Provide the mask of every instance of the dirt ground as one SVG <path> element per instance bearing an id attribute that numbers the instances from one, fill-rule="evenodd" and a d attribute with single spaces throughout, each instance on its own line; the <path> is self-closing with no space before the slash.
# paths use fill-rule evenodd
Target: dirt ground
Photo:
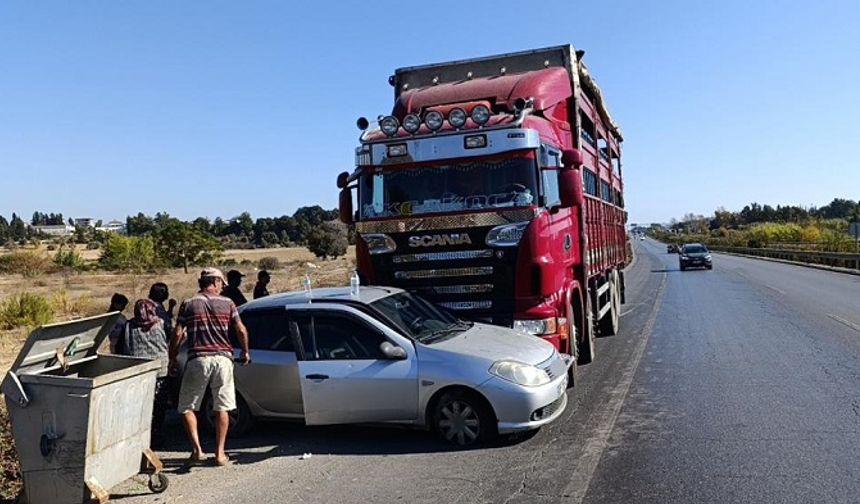
<path id="1" fill-rule="evenodd" d="M 161 273 L 136 275 L 99 272 L 88 272 L 77 274 L 50 274 L 35 278 L 25 278 L 20 275 L 0 275 L 0 301 L 9 296 L 24 292 L 44 295 L 53 302 L 57 311 L 56 321 L 98 314 L 107 310 L 111 295 L 116 292 L 124 294 L 132 301 L 146 296 L 152 283 L 162 281 L 168 284 L 172 297 L 180 301 L 197 291 L 196 281 L 199 268 L 195 268 L 186 274 L 181 269 L 167 270 Z M 270 293 L 274 293 L 301 289 L 305 273 L 311 277 L 313 285 L 318 287 L 348 285 L 349 275 L 355 266 L 354 249 L 350 249 L 346 257 L 321 262 L 305 248 L 281 248 L 282 249 L 234 250 L 226 251 L 223 257 L 233 259 L 240 263 L 246 259 L 255 262 L 264 257 L 277 257 L 283 268 L 271 271 Z M 20 485 L 16 455 L 6 419 L 5 400 L 0 406 L 0 503 L 15 496 Z M 4 376 L 17 355 L 27 334 L 27 329 L 19 328 L 9 331 L 0 331 L 0 378 Z M 240 287 L 251 299 L 257 271 L 254 265 L 238 265 L 228 269 L 236 269 L 247 275 Z M 131 303 L 125 314 L 130 316 Z"/>

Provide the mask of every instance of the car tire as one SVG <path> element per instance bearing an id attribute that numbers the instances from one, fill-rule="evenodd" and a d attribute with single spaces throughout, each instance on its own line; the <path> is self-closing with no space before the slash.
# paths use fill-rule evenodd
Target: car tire
<path id="1" fill-rule="evenodd" d="M 498 432 L 497 423 L 492 412 L 486 402 L 475 393 L 471 393 L 461 390 L 455 390 L 444 393 L 435 404 L 432 415 L 434 431 L 444 440 L 462 447 L 473 445 L 488 441 L 496 437 Z"/>
<path id="2" fill-rule="evenodd" d="M 712 270 L 713 268 L 713 266 L 711 265 L 709 265 L 705 267 L 709 270 Z"/>
<path id="3" fill-rule="evenodd" d="M 678 267 L 680 267 L 680 271 L 685 271 L 686 269 L 686 267 L 682 264 Z"/>
<path id="4" fill-rule="evenodd" d="M 254 425 L 254 419 L 247 404 L 239 394 L 236 394 L 236 398 L 237 408 L 229 412 L 229 420 L 228 437 L 234 438 L 241 437 L 248 433 Z M 202 423 L 207 431 L 211 433 L 215 433 L 214 413 L 212 409 L 212 399 L 211 394 L 207 392 L 202 403 L 198 417 L 202 417 Z"/>

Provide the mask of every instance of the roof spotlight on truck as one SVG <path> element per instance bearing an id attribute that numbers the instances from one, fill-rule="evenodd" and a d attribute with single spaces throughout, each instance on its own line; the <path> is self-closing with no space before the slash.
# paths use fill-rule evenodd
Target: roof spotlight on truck
<path id="1" fill-rule="evenodd" d="M 420 128 L 421 121 L 418 115 L 414 114 L 409 114 L 404 117 L 402 125 L 403 127 L 408 133 L 413 134 L 417 133 Z"/>
<path id="2" fill-rule="evenodd" d="M 467 116 L 465 110 L 459 107 L 454 107 L 456 108 L 451 109 L 448 115 L 448 120 L 449 124 L 455 128 L 462 128 L 466 124 Z"/>
<path id="3" fill-rule="evenodd" d="M 425 116 L 424 121 L 428 128 L 434 132 L 438 130 L 443 126 L 444 118 L 441 112 L 435 110 L 428 112 Z"/>
<path id="4" fill-rule="evenodd" d="M 471 109 L 471 117 L 474 122 L 479 125 L 482 126 L 488 122 L 491 115 L 491 111 L 487 106 L 483 105 L 477 105 Z"/>
<path id="5" fill-rule="evenodd" d="M 385 116 L 379 121 L 380 128 L 384 134 L 390 137 L 395 136 L 399 128 L 399 122 L 397 118 L 393 116 Z"/>

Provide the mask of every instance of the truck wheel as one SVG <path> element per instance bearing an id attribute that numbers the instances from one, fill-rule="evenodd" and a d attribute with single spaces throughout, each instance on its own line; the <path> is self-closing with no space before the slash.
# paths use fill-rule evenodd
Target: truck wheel
<path id="1" fill-rule="evenodd" d="M 600 336 L 610 336 L 618 333 L 620 321 L 620 294 L 619 289 L 620 287 L 617 276 L 617 272 L 614 271 L 610 277 L 609 302 L 610 308 L 601 319 L 599 324 Z"/>
<path id="2" fill-rule="evenodd" d="M 582 326 L 586 332 L 581 335 L 581 339 L 577 342 L 578 346 L 577 359 L 579 364 L 590 364 L 596 357 L 595 343 L 594 339 L 595 335 L 593 324 L 593 316 L 591 308 L 591 296 L 586 294 L 585 322 Z"/>
<path id="3" fill-rule="evenodd" d="M 433 412 L 433 428 L 445 440 L 460 446 L 467 446 L 492 439 L 497 434 L 497 427 L 492 413 L 484 402 L 471 393 L 460 390 L 446 391 L 436 403 Z"/>

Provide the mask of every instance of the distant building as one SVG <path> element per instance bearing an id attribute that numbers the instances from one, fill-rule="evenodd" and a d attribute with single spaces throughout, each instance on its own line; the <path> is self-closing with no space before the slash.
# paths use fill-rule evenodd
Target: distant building
<path id="1" fill-rule="evenodd" d="M 99 231 L 105 232 L 118 233 L 122 234 L 125 233 L 126 226 L 124 222 L 113 220 L 108 222 L 102 226 L 95 228 Z"/>
<path id="2" fill-rule="evenodd" d="M 91 218 L 75 218 L 73 222 L 76 227 L 95 227 L 95 219 Z"/>
<path id="3" fill-rule="evenodd" d="M 71 235 L 74 231 L 74 227 L 67 225 L 38 225 L 29 227 L 36 233 L 52 236 L 62 237 Z"/>

